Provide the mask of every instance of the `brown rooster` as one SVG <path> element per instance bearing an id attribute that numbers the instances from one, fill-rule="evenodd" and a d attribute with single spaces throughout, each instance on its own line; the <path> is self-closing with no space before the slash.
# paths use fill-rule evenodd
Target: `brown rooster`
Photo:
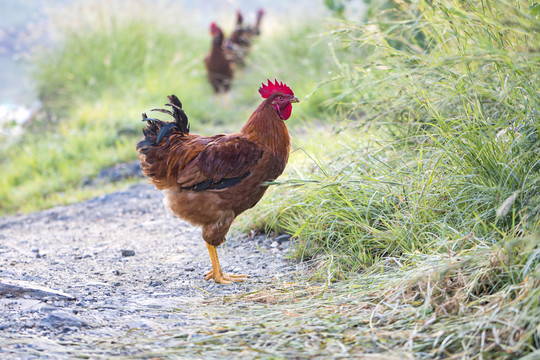
<path id="1" fill-rule="evenodd" d="M 228 92 L 232 82 L 234 67 L 233 69 L 233 64 L 228 58 L 223 47 L 224 35 L 222 31 L 215 23 L 211 23 L 210 32 L 213 38 L 210 53 L 205 58 L 205 67 L 206 65 L 208 79 L 216 94 Z"/>
<path id="2" fill-rule="evenodd" d="M 251 45 L 250 40 L 250 34 L 247 27 L 244 27 L 243 22 L 243 15 L 239 9 L 236 14 L 237 18 L 235 28 L 230 37 L 229 36 L 229 41 L 237 45 L 244 47 L 248 47 Z"/>
<path id="3" fill-rule="evenodd" d="M 223 134 L 207 137 L 189 133 L 188 119 L 178 98 L 173 95 L 168 97 L 172 111 L 161 109 L 154 109 L 172 115 L 175 122 L 167 122 L 149 118 L 143 113 L 143 121 L 147 121 L 148 125 L 143 131 L 145 139 L 136 144 L 143 172 L 156 187 L 164 192 L 165 202 L 175 215 L 191 223 L 202 227 L 202 237 L 206 241 L 212 264 L 212 270 L 206 274 L 206 280 L 213 278 L 215 282 L 225 284 L 246 279 L 246 275 L 235 275 L 223 273 L 220 266 L 216 248 L 225 241 L 225 237 L 233 221 L 239 214 L 252 207 L 260 200 L 268 187 L 267 182 L 274 180 L 282 173 L 288 160 L 290 145 L 289 135 L 284 121 L 290 117 L 293 103 L 299 102 L 291 89 L 285 84 L 268 80 L 268 84 L 262 84 L 259 91 L 264 99 L 248 120 L 239 133 Z"/>
<path id="4" fill-rule="evenodd" d="M 243 25 L 243 17 L 241 11 L 237 9 L 237 19 L 235 28 L 231 35 L 227 41 L 227 46 L 226 46 L 229 56 L 234 63 L 240 66 L 245 66 L 245 60 L 250 50 L 253 37 L 260 35 L 260 27 L 264 11 L 260 8 L 257 12 L 256 22 L 253 26 L 249 25 L 247 27 Z"/>
<path id="5" fill-rule="evenodd" d="M 248 33 L 252 36 L 259 36 L 260 34 L 260 30 L 262 19 L 264 15 L 265 11 L 261 8 L 257 10 L 256 21 L 254 25 L 255 26 L 248 26 L 247 29 Z"/>

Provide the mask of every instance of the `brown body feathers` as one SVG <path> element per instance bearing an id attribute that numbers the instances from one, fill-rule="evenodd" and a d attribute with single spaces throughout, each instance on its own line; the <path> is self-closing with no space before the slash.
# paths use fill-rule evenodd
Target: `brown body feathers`
<path id="1" fill-rule="evenodd" d="M 177 216 L 195 225 L 202 226 L 203 239 L 212 246 L 217 246 L 225 241 L 225 236 L 236 216 L 255 205 L 261 199 L 267 188 L 267 182 L 274 180 L 282 173 L 287 163 L 290 147 L 290 141 L 284 117 L 279 113 L 293 102 L 299 101 L 291 94 L 281 92 L 287 90 L 276 82 L 275 94 L 268 91 L 273 88 L 265 85 L 265 98 L 238 133 L 214 135 L 208 138 L 190 133 L 188 121 L 179 99 L 173 95 L 168 98 L 173 111 L 157 109 L 174 117 L 174 122 L 167 122 L 156 119 L 150 119 L 143 113 L 143 120 L 149 124 L 143 131 L 145 138 L 136 145 L 143 173 L 156 188 L 164 192 L 166 203 Z"/>

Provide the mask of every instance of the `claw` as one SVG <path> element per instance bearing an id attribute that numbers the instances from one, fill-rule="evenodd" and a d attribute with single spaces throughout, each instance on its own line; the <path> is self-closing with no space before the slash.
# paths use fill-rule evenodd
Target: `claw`
<path id="1" fill-rule="evenodd" d="M 247 275 L 240 275 L 223 273 L 218 259 L 216 247 L 207 243 L 207 245 L 212 263 L 212 269 L 205 276 L 206 280 L 214 279 L 215 283 L 226 284 L 230 284 L 233 282 L 242 282 L 247 279 Z"/>
<path id="2" fill-rule="evenodd" d="M 225 284 L 230 284 L 233 282 L 242 282 L 246 280 L 247 279 L 247 275 L 228 274 L 221 271 L 216 275 L 214 275 L 214 271 L 212 268 L 205 276 L 205 280 L 209 280 L 213 278 L 216 283 Z"/>

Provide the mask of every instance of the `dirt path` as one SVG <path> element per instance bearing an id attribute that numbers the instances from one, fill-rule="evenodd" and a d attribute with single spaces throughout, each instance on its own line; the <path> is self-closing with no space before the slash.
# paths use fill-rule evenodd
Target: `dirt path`
<path id="1" fill-rule="evenodd" d="M 85 349 L 90 357 L 106 357 L 115 354 L 129 357 L 130 351 L 120 346 L 116 350 L 106 349 L 100 350 L 96 344 L 102 339 L 121 338 L 132 331 L 141 332 L 150 337 L 176 327 L 191 327 L 204 326 L 204 320 L 194 313 L 211 297 L 253 291 L 274 281 L 291 277 L 296 265 L 285 258 L 290 243 L 285 235 L 271 240 L 262 235 L 251 240 L 244 236 L 231 238 L 218 250 L 224 270 L 248 274 L 248 282 L 229 285 L 221 285 L 203 280 L 203 274 L 210 269 L 210 260 L 199 230 L 175 218 L 164 209 L 161 195 L 151 185 L 133 185 L 128 190 L 100 197 L 81 203 L 22 216 L 0 218 L 0 283 L 4 284 L 0 289 L 0 358 L 69 358 Z"/>

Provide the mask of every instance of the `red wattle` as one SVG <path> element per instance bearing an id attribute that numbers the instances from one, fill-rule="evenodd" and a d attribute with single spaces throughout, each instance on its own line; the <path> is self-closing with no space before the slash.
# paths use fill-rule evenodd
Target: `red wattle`
<path id="1" fill-rule="evenodd" d="M 280 115 L 283 120 L 287 120 L 291 115 L 292 109 L 292 104 L 288 102 L 284 109 L 281 110 L 281 114 Z"/>

